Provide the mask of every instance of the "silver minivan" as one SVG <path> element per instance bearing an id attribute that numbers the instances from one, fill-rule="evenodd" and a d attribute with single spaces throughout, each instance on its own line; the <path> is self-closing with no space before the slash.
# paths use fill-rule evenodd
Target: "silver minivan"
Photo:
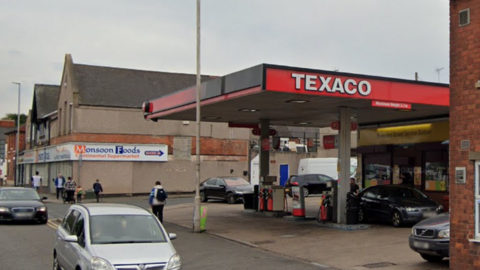
<path id="1" fill-rule="evenodd" d="M 170 240 L 176 239 L 176 234 L 167 234 L 159 220 L 150 212 L 140 207 L 123 204 L 78 204 L 70 207 L 62 223 L 57 229 L 53 255 L 53 269 L 79 270 L 181 270 L 181 260 Z"/>

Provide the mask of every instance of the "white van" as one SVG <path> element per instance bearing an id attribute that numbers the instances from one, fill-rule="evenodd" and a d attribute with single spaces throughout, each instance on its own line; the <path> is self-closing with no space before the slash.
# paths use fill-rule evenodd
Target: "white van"
<path id="1" fill-rule="evenodd" d="M 324 174 L 338 180 L 337 163 L 339 158 L 305 158 L 300 160 L 298 170 L 298 175 L 311 174 Z M 350 158 L 350 173 L 351 177 L 356 177 L 357 165 L 357 158 Z"/>

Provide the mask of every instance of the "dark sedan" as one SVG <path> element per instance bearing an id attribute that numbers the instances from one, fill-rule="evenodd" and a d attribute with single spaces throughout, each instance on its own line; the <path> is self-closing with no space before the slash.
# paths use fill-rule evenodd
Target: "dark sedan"
<path id="1" fill-rule="evenodd" d="M 307 174 L 305 175 L 293 175 L 286 181 L 285 186 L 285 191 L 291 198 L 292 194 L 292 186 L 303 186 L 304 198 L 311 194 L 321 194 L 325 191 L 331 190 L 327 183 L 329 182 L 336 183 L 336 180 L 326 175 L 322 174 Z"/>
<path id="2" fill-rule="evenodd" d="M 412 232 L 409 238 L 409 245 L 411 249 L 419 253 L 422 258 L 430 262 L 436 262 L 440 261 L 445 257 L 449 257 L 450 231 L 450 217 L 449 213 L 444 213 L 439 216 L 421 221 L 412 228 Z"/>
<path id="3" fill-rule="evenodd" d="M 443 207 L 439 205 L 417 189 L 408 186 L 396 185 L 378 185 L 364 189 L 358 196 L 360 205 L 358 217 L 360 222 L 363 223 L 370 219 L 385 220 L 390 221 L 396 228 L 408 223 L 413 224 L 427 218 L 435 216 L 443 211 Z"/>
<path id="4" fill-rule="evenodd" d="M 206 180 L 200 186 L 200 193 L 201 201 L 204 202 L 208 201 L 210 199 L 215 199 L 226 200 L 228 203 L 233 204 L 239 201 L 243 201 L 243 193 L 253 193 L 253 186 L 248 182 L 244 179 L 240 177 L 214 177 Z"/>
<path id="5" fill-rule="evenodd" d="M 35 190 L 30 188 L 14 187 L 0 187 L 0 221 L 34 221 L 42 224 L 46 224 L 48 220 L 48 213 L 47 208 L 42 201 L 45 197 L 41 199 Z"/>

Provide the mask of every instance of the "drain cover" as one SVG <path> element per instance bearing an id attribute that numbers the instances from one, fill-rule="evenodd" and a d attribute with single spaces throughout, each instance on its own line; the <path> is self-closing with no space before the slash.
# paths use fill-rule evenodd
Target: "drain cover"
<path id="1" fill-rule="evenodd" d="M 376 263 L 363 265 L 363 267 L 368 268 L 381 268 L 389 266 L 395 265 L 394 263 L 386 262 L 378 262 L 380 263 Z"/>

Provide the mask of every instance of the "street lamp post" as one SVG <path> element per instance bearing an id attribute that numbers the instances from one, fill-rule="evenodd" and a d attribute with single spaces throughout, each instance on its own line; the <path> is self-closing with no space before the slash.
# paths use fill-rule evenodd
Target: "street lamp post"
<path id="1" fill-rule="evenodd" d="M 15 168 L 15 178 L 14 185 L 17 186 L 18 186 L 19 182 L 18 180 L 19 174 L 18 166 L 19 158 L 19 150 L 20 130 L 20 109 L 21 99 L 20 101 L 21 95 L 21 83 L 19 82 L 11 82 L 14 84 L 18 85 L 18 105 L 17 120 L 17 124 L 16 143 L 16 149 Z"/>
<path id="2" fill-rule="evenodd" d="M 196 181 L 195 183 L 196 187 L 196 191 L 194 201 L 194 207 L 193 228 L 194 232 L 198 233 L 201 232 L 200 224 L 201 206 L 200 196 L 199 192 L 200 174 L 200 123 L 200 92 L 201 88 L 200 57 L 200 0 L 197 0 L 196 5 L 197 16 L 196 27 L 197 32 L 196 49 Z"/>

